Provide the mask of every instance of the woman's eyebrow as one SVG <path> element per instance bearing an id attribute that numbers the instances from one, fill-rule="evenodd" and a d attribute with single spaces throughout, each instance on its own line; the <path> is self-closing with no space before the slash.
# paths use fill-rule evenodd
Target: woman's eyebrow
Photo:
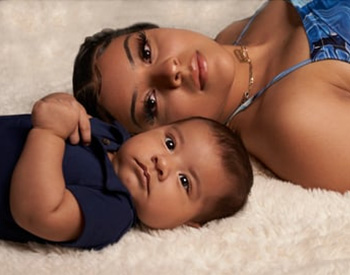
<path id="1" fill-rule="evenodd" d="M 132 35 L 128 35 L 125 39 L 123 44 L 126 55 L 129 61 L 131 66 L 134 67 L 134 60 L 130 50 L 129 44 L 129 40 L 131 36 Z"/>
<path id="2" fill-rule="evenodd" d="M 136 87 L 133 92 L 130 109 L 130 113 L 132 121 L 137 127 L 141 128 L 140 124 L 137 122 L 135 113 L 136 107 L 137 94 L 138 94 Z M 123 44 L 125 52 L 126 55 L 132 68 L 133 70 L 135 66 L 135 65 L 133 57 L 130 50 L 129 44 L 129 40 L 131 36 L 131 34 L 129 34 L 125 39 Z"/>

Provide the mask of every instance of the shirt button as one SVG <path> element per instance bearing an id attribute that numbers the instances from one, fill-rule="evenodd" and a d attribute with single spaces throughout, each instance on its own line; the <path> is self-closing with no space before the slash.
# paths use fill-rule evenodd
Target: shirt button
<path id="1" fill-rule="evenodd" d="M 102 140 L 101 140 L 103 144 L 107 146 L 110 145 L 110 140 L 106 138 L 102 138 Z"/>

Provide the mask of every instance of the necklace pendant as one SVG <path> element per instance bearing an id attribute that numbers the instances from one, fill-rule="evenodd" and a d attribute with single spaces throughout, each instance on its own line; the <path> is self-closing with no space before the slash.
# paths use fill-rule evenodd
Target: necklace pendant
<path id="1" fill-rule="evenodd" d="M 251 61 L 249 57 L 248 52 L 245 46 L 241 46 L 240 49 L 238 49 L 234 50 L 234 52 L 236 56 L 241 63 L 251 63 Z"/>
<path id="2" fill-rule="evenodd" d="M 254 83 L 253 67 L 252 62 L 249 56 L 246 46 L 242 45 L 240 45 L 240 48 L 235 50 L 234 51 L 235 54 L 240 63 L 248 63 L 248 70 L 249 68 L 248 75 L 248 87 L 247 91 L 243 93 L 241 103 L 242 104 L 248 100 L 250 96 L 250 92 Z"/>

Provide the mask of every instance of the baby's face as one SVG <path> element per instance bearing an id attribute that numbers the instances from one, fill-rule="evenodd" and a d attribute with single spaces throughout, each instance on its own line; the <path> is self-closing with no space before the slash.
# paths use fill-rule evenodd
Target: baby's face
<path id="1" fill-rule="evenodd" d="M 139 219 L 147 226 L 160 229 L 171 228 L 184 224 L 190 224 L 206 207 L 210 207 L 210 202 L 228 192 L 229 184 L 219 157 L 216 141 L 208 125 L 198 119 L 161 127 L 137 135 L 128 140 L 121 148 L 113 161 L 116 172 L 131 194 Z"/>

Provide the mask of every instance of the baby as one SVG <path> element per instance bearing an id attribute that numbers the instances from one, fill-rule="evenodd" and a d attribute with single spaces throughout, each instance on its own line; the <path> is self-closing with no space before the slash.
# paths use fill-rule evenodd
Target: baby
<path id="1" fill-rule="evenodd" d="M 65 246 L 93 249 L 99 249 L 118 240 L 133 226 L 140 223 L 155 229 L 170 229 L 181 225 L 200 226 L 211 220 L 226 217 L 232 215 L 242 208 L 246 201 L 253 182 L 252 171 L 247 153 L 238 136 L 222 125 L 208 119 L 194 118 L 181 121 L 145 132 L 129 138 L 128 134 L 118 123 L 109 124 L 87 115 L 83 107 L 70 94 L 52 94 L 34 104 L 32 115 L 0 116 L 0 138 L 1 142 L 0 177 L 0 239 L 24 242 L 33 241 L 58 244 Z"/>

